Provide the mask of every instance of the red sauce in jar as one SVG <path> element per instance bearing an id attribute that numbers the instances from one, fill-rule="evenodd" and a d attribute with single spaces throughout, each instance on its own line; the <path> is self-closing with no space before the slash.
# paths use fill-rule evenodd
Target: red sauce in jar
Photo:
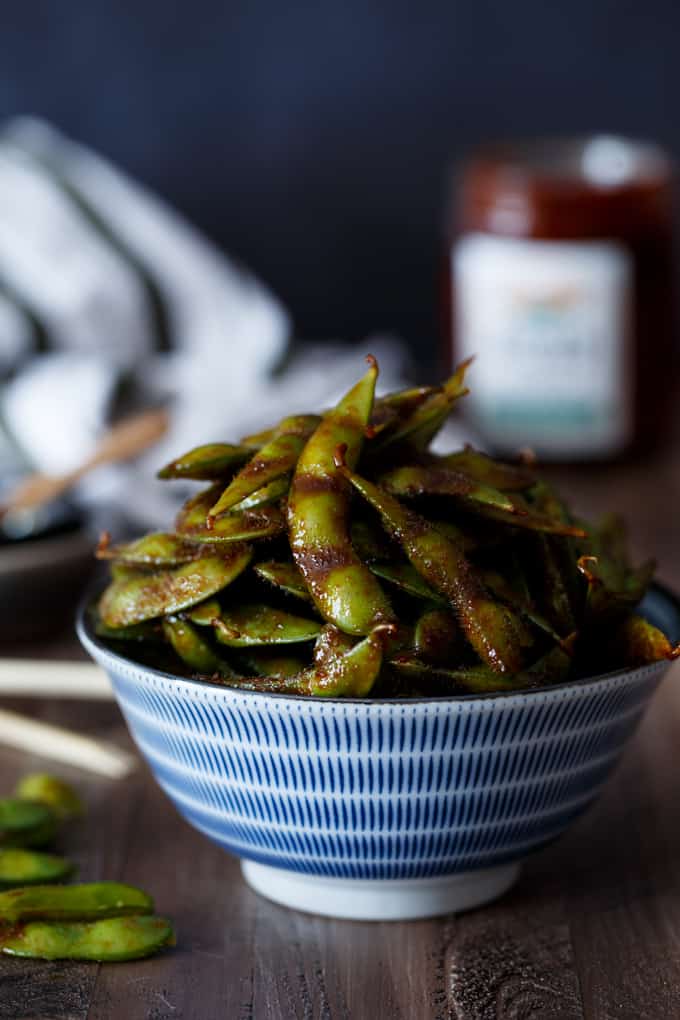
<path id="1" fill-rule="evenodd" d="M 545 460 L 610 460 L 657 443 L 667 433 L 674 361 L 673 171 L 668 157 L 657 146 L 608 136 L 583 139 L 546 141 L 492 147 L 476 155 L 464 166 L 449 224 L 447 361 L 451 364 L 475 353 L 477 361 L 469 375 L 471 393 L 465 409 L 489 446 L 503 454 L 529 445 Z"/>

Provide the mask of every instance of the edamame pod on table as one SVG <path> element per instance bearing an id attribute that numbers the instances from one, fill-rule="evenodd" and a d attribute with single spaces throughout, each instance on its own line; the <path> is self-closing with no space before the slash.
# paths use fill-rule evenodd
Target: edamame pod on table
<path id="1" fill-rule="evenodd" d="M 43 804 L 14 797 L 0 799 L 0 847 L 36 847 L 45 845 L 53 838 L 56 830 L 56 821 L 53 812 Z"/>
<path id="2" fill-rule="evenodd" d="M 279 424 L 272 439 L 259 449 L 232 480 L 209 511 L 209 516 L 215 516 L 231 508 L 268 484 L 293 470 L 308 438 L 317 427 L 321 419 L 316 415 L 298 415 L 286 418 Z"/>
<path id="3" fill-rule="evenodd" d="M 56 855 L 20 848 L 0 848 L 0 890 L 10 888 L 64 881 L 73 873 L 74 867 L 70 862 Z"/>
<path id="4" fill-rule="evenodd" d="M 149 914 L 153 913 L 153 900 L 144 892 L 132 886 L 114 882 L 101 882 L 70 885 L 38 885 L 16 889 L 0 893 L 0 923 L 19 923 L 32 920 L 81 921 L 96 920 L 102 918 Z"/>
<path id="5" fill-rule="evenodd" d="M 0 926 L 0 952 L 12 956 L 48 960 L 74 960 L 104 962 L 119 962 L 145 958 L 175 943 L 174 931 L 170 922 L 163 918 L 150 916 L 118 917 L 87 923 L 61 923 L 38 921 L 18 925 Z"/>
<path id="6" fill-rule="evenodd" d="M 377 624 L 393 622 L 394 615 L 388 599 L 379 582 L 353 549 L 349 532 L 350 487 L 334 463 L 334 452 L 339 442 L 345 444 L 347 461 L 351 466 L 357 463 L 363 445 L 365 429 L 370 419 L 378 370 L 374 358 L 366 374 L 333 409 L 326 414 L 302 451 L 292 480 L 288 503 L 288 530 L 293 557 L 322 616 L 346 632 L 357 635 L 368 634 Z"/>
<path id="7" fill-rule="evenodd" d="M 236 445 L 224 443 L 216 443 L 199 446 L 168 464 L 157 473 L 158 478 L 165 479 L 216 480 L 223 477 L 252 457 L 252 448 L 247 445 Z"/>
<path id="8" fill-rule="evenodd" d="M 45 805 L 60 821 L 64 821 L 79 817 L 84 814 L 84 806 L 81 799 L 73 787 L 62 779 L 46 773 L 35 773 L 24 776 L 17 785 L 14 795 L 19 799 L 32 801 Z"/>
<path id="9" fill-rule="evenodd" d="M 283 532 L 285 528 L 285 519 L 281 511 L 276 505 L 268 504 L 238 513 L 225 513 L 213 518 L 210 515 L 210 510 L 219 494 L 220 488 L 214 486 L 189 500 L 180 511 L 176 520 L 177 531 L 191 541 L 202 542 L 219 546 L 224 543 L 258 540 L 272 537 Z"/>
<path id="10" fill-rule="evenodd" d="M 229 585 L 243 571 L 250 561 L 252 553 L 248 546 L 234 544 L 229 555 L 205 557 L 174 569 L 159 571 L 153 574 L 124 581 L 115 581 L 104 592 L 99 602 L 99 613 L 104 623 L 111 627 L 127 626 L 168 614 L 174 614 L 204 600 Z"/>
<path id="11" fill-rule="evenodd" d="M 400 503 L 394 496 L 350 470 L 346 465 L 343 449 L 336 450 L 336 463 L 354 487 L 377 511 L 387 532 L 400 543 L 411 563 L 426 581 L 449 601 L 468 640 L 484 663 L 499 673 L 518 673 L 523 663 L 523 649 L 531 644 L 531 638 L 518 616 L 492 598 L 460 547 L 446 537 L 424 518 Z"/>

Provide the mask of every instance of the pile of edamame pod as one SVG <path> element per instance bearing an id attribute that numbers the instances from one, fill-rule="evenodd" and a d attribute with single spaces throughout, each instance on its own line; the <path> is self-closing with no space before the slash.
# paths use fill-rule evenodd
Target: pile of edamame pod
<path id="1" fill-rule="evenodd" d="M 298 414 L 236 444 L 218 443 L 198 447 L 164 467 L 158 477 L 209 482 L 180 511 L 173 530 L 115 546 L 104 536 L 97 554 L 111 561 L 112 579 L 94 610 L 95 630 L 130 656 L 168 670 L 247 690 L 325 697 L 419 697 L 485 693 L 540 686 L 676 656 L 678 650 L 635 610 L 650 583 L 654 564 L 630 565 L 622 521 L 610 514 L 594 527 L 574 517 L 560 496 L 538 476 L 528 459 L 508 465 L 467 447 L 447 454 L 433 453 L 431 443 L 466 390 L 466 362 L 443 385 L 409 389 L 375 398 L 378 365 L 369 355 L 367 372 L 335 407 L 320 414 Z"/>
<path id="2" fill-rule="evenodd" d="M 0 799 L 0 952 L 6 955 L 51 960 L 71 959 L 102 962 L 128 961 L 149 956 L 174 943 L 174 933 L 169 921 L 153 915 L 153 901 L 144 891 L 116 882 L 62 884 L 74 873 L 74 866 L 62 857 L 39 850 L 53 840 L 60 823 L 69 822 L 84 812 L 80 800 L 69 785 L 50 775 L 35 774 L 21 781 L 12 797 Z"/>

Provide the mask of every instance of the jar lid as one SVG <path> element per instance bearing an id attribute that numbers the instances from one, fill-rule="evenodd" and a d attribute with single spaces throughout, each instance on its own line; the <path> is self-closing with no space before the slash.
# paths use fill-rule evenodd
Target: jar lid
<path id="1" fill-rule="evenodd" d="M 474 153 L 464 167 L 458 212 L 464 227 L 512 236 L 562 237 L 628 236 L 655 229 L 671 220 L 673 167 L 669 156 L 657 145 L 610 135 L 595 135 L 590 137 L 542 139 L 489 146 Z"/>

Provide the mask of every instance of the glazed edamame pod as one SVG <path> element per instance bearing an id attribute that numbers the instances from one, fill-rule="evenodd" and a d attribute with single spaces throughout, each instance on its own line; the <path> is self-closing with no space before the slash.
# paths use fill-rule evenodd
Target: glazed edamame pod
<path id="1" fill-rule="evenodd" d="M 0 952 L 11 956 L 50 960 L 75 960 L 105 962 L 129 961 L 147 957 L 176 942 L 171 922 L 159 917 L 149 916 L 115 917 L 90 923 L 60 923 L 39 921 L 0 928 Z"/>
<path id="2" fill-rule="evenodd" d="M 34 773 L 23 777 L 16 786 L 15 796 L 22 800 L 27 800 L 45 805 L 60 821 L 64 821 L 83 816 L 84 812 L 84 805 L 76 791 L 70 784 L 59 778 L 46 773 Z"/>
<path id="3" fill-rule="evenodd" d="M 515 497 L 516 509 L 511 512 L 480 502 L 475 505 L 474 512 L 485 518 L 513 527 L 534 532 L 570 537 L 584 538 L 587 534 L 579 525 L 563 522 L 554 518 L 536 513 L 529 509 Z"/>
<path id="4" fill-rule="evenodd" d="M 231 508 L 261 488 L 293 470 L 308 438 L 319 424 L 320 418 L 316 415 L 298 415 L 285 418 L 277 427 L 274 437 L 262 447 L 241 469 L 209 511 L 209 516 L 216 516 Z"/>
<path id="5" fill-rule="evenodd" d="M 236 648 L 254 645 L 275 645 L 309 641 L 315 639 L 321 629 L 321 624 L 316 621 L 303 618 L 275 608 L 257 603 L 257 605 L 243 605 L 224 610 L 214 622 L 215 636 L 220 643 Z"/>
<path id="6" fill-rule="evenodd" d="M 209 645 L 190 623 L 175 616 L 168 616 L 163 621 L 163 631 L 168 641 L 177 655 L 191 670 L 208 675 L 216 674 L 221 676 L 234 677 L 238 675 L 229 665 L 217 655 Z"/>
<path id="7" fill-rule="evenodd" d="M 386 562 L 392 559 L 395 552 L 399 552 L 389 540 L 382 530 L 367 521 L 359 519 L 352 522 L 350 530 L 351 542 L 358 555 L 366 562 L 381 561 Z"/>
<path id="8" fill-rule="evenodd" d="M 622 617 L 631 612 L 640 602 L 652 578 L 655 566 L 651 560 L 632 570 L 621 569 L 619 565 L 611 564 L 605 559 L 593 556 L 581 556 L 577 562 L 578 569 L 585 578 L 587 583 L 586 614 L 586 626 L 592 626 L 595 622 L 600 625 Z"/>
<path id="9" fill-rule="evenodd" d="M 192 607 L 181 614 L 194 624 L 201 626 L 211 626 L 214 619 L 218 618 L 223 608 L 217 599 L 209 599 Z"/>
<path id="10" fill-rule="evenodd" d="M 240 513 L 226 513 L 215 518 L 209 517 L 209 512 L 221 488 L 213 487 L 189 500 L 179 512 L 176 522 L 177 531 L 183 536 L 192 541 L 216 544 L 268 538 L 285 531 L 285 519 L 277 506 L 268 504 Z"/>
<path id="11" fill-rule="evenodd" d="M 104 623 L 98 612 L 94 610 L 91 614 L 93 628 L 96 635 L 109 640 L 157 642 L 162 638 L 157 623 L 149 622 L 123 627 L 111 627 Z"/>
<path id="12" fill-rule="evenodd" d="M 558 643 L 561 641 L 561 636 L 544 616 L 535 610 L 527 594 L 520 592 L 512 585 L 508 579 L 498 572 L 487 568 L 480 571 L 480 575 L 485 585 L 494 595 L 505 603 L 527 620 L 548 635 L 554 641 Z"/>
<path id="13" fill-rule="evenodd" d="M 116 581 L 106 589 L 99 603 L 99 612 L 104 623 L 112 627 L 126 626 L 164 615 L 176 613 L 204 600 L 224 588 L 236 579 L 248 564 L 252 554 L 248 546 L 234 545 L 229 556 L 207 557 L 171 570 L 160 571 L 151 575 L 126 581 Z"/>
<path id="14" fill-rule="evenodd" d="M 0 894 L 0 923 L 20 923 L 33 920 L 78 921 L 96 920 L 101 918 L 151 914 L 153 910 L 153 900 L 144 892 L 132 886 L 114 882 L 101 882 L 70 885 L 39 885 L 7 891 Z"/>
<path id="15" fill-rule="evenodd" d="M 158 471 L 157 478 L 165 479 L 217 480 L 229 474 L 231 470 L 241 465 L 252 456 L 252 448 L 247 445 L 237 445 L 222 443 L 216 443 L 199 446 L 173 461 Z"/>
<path id="16" fill-rule="evenodd" d="M 267 648 L 252 647 L 239 653 L 239 660 L 243 662 L 248 670 L 261 677 L 291 678 L 303 673 L 306 667 L 305 661 L 301 658 L 291 655 L 282 655 L 277 650 L 273 651 Z"/>
<path id="17" fill-rule="evenodd" d="M 433 458 L 437 464 L 459 471 L 482 484 L 490 486 L 503 492 L 522 491 L 531 487 L 535 480 L 534 474 L 525 466 L 510 465 L 493 459 L 482 453 L 468 446 L 461 451 L 446 455 Z"/>
<path id="18" fill-rule="evenodd" d="M 619 624 L 608 644 L 608 653 L 607 660 L 611 663 L 628 667 L 644 665 L 664 660 L 674 660 L 680 656 L 680 645 L 673 645 L 665 634 L 644 618 L 632 613 Z"/>
<path id="19" fill-rule="evenodd" d="M 299 570 L 293 562 L 262 561 L 254 566 L 254 571 L 259 577 L 288 594 L 305 601 L 312 601 L 309 591 Z"/>
<path id="20" fill-rule="evenodd" d="M 45 845 L 54 837 L 56 826 L 54 814 L 46 805 L 13 797 L 0 799 L 0 847 L 32 847 Z"/>
<path id="21" fill-rule="evenodd" d="M 413 449 L 424 450 L 435 436 L 451 413 L 457 401 L 469 392 L 464 383 L 465 375 L 472 359 L 468 359 L 456 368 L 455 372 L 445 383 L 419 404 L 402 420 L 396 428 L 388 429 L 376 437 L 372 452 L 379 452 L 389 447 L 393 448 L 398 444 L 407 444 Z"/>
<path id="22" fill-rule="evenodd" d="M 389 563 L 375 562 L 370 565 L 371 570 L 378 576 L 390 582 L 411 596 L 444 605 L 448 605 L 447 601 L 426 582 L 421 575 L 409 562 L 401 563 Z"/>
<path id="23" fill-rule="evenodd" d="M 485 504 L 507 512 L 513 515 L 526 513 L 522 509 L 516 506 L 508 496 L 484 483 L 477 482 L 473 479 L 452 468 L 433 465 L 407 465 L 391 469 L 378 476 L 379 484 L 393 494 L 398 496 L 411 497 L 426 495 L 453 496 L 475 503 Z"/>
<path id="24" fill-rule="evenodd" d="M 106 532 L 100 541 L 96 554 L 99 559 L 112 559 L 124 564 L 136 566 L 175 566 L 190 562 L 202 555 L 200 546 L 188 542 L 174 535 L 165 533 L 152 533 L 132 542 L 119 545 L 110 545 Z"/>
<path id="25" fill-rule="evenodd" d="M 394 620 L 393 613 L 387 597 L 379 582 L 359 558 L 352 546 L 349 533 L 350 488 L 334 463 L 333 454 L 339 442 L 345 444 L 347 462 L 353 466 L 358 460 L 364 440 L 364 431 L 370 418 L 378 369 L 374 358 L 367 372 L 334 409 L 328 412 L 302 451 L 291 485 L 288 503 L 288 523 L 290 544 L 295 561 L 322 616 L 346 632 L 357 635 L 368 634 L 376 624 Z"/>
<path id="26" fill-rule="evenodd" d="M 268 484 L 257 490 L 233 506 L 230 511 L 232 513 L 239 513 L 248 510 L 252 510 L 256 508 L 276 501 L 287 495 L 290 482 L 289 476 L 287 475 L 280 478 L 275 479 Z"/>
<path id="27" fill-rule="evenodd" d="M 400 543 L 411 563 L 426 581 L 449 601 L 468 640 L 483 662 L 499 673 L 516 673 L 522 668 L 523 648 L 530 644 L 530 637 L 520 620 L 511 610 L 493 600 L 461 549 L 426 520 L 402 504 L 393 496 L 344 466 L 344 452 L 340 448 L 336 453 L 337 464 L 355 488 L 377 511 L 387 532 Z"/>
<path id="28" fill-rule="evenodd" d="M 63 881 L 73 873 L 74 867 L 70 862 L 56 855 L 20 848 L 0 848 L 0 890 L 31 885 Z"/>
<path id="29" fill-rule="evenodd" d="M 413 641 L 413 649 L 416 656 L 427 663 L 433 663 L 450 664 L 455 662 L 463 642 L 456 618 L 451 611 L 436 607 L 432 607 L 423 612 L 416 622 Z"/>
<path id="30" fill-rule="evenodd" d="M 384 643 L 393 633 L 395 629 L 392 625 L 379 625 L 367 636 L 346 651 L 334 654 L 334 648 L 342 647 L 341 643 L 328 642 L 323 649 L 317 648 L 315 655 L 315 667 L 308 672 L 309 684 L 308 694 L 325 697 L 351 697 L 362 698 L 368 696 L 379 675 L 383 659 Z"/>
<path id="31" fill-rule="evenodd" d="M 440 666 L 431 666 L 411 656 L 401 656 L 390 661 L 390 665 L 397 673 L 410 679 L 425 681 L 436 684 L 443 688 L 443 693 L 458 690 L 473 694 L 482 694 L 533 688 L 564 682 L 568 677 L 571 665 L 571 658 L 563 648 L 556 646 L 531 666 L 517 674 L 502 676 L 483 665 L 461 667 L 454 669 L 446 669 Z"/>

